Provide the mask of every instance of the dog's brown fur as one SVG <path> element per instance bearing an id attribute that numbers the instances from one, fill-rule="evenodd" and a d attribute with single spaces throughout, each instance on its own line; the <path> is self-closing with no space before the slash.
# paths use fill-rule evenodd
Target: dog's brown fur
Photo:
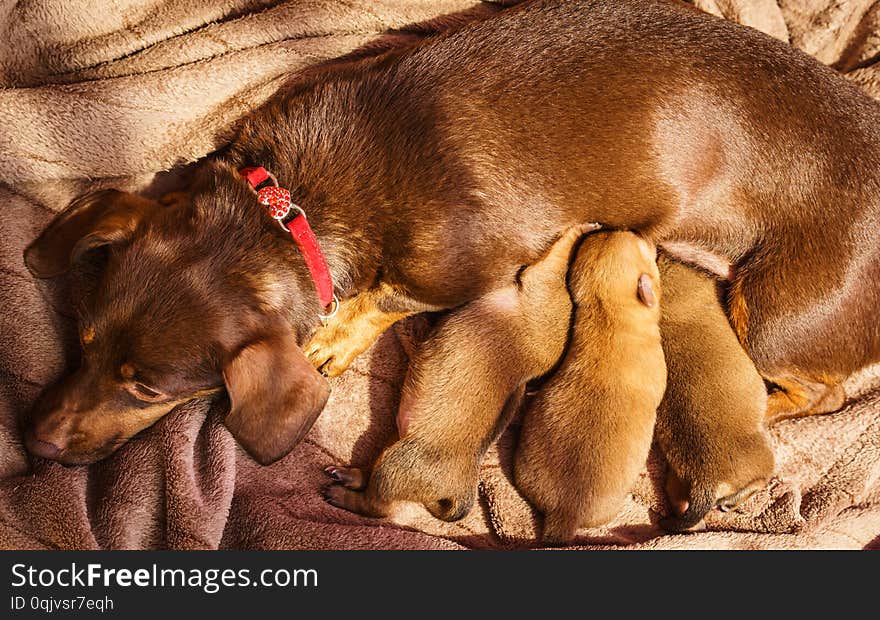
<path id="1" fill-rule="evenodd" d="M 706 513 L 716 506 L 729 511 L 767 483 L 774 471 L 774 458 L 765 427 L 767 390 L 754 365 L 743 350 L 721 307 L 717 280 L 660 255 L 659 263 L 664 292 L 660 325 L 668 375 L 668 387 L 658 411 L 655 435 L 669 463 L 667 492 L 675 515 L 660 522 L 665 528 L 677 531 L 697 527 Z"/>
<path id="2" fill-rule="evenodd" d="M 515 458 L 515 478 L 518 489 L 544 516 L 543 540 L 556 544 L 570 542 L 578 528 L 598 526 L 614 517 L 647 459 L 653 435 L 656 410 L 666 386 L 666 371 L 659 327 L 660 280 L 655 259 L 655 249 L 631 232 L 600 232 L 585 238 L 572 265 L 569 285 L 575 306 L 571 340 L 561 363 L 527 407 Z"/>
<path id="3" fill-rule="evenodd" d="M 102 294 L 91 307 L 95 328 L 86 370 L 57 389 L 62 396 L 39 403 L 29 443 L 34 451 L 69 463 L 101 458 L 134 430 L 154 420 L 116 387 L 101 389 L 87 402 L 70 394 L 86 392 L 89 382 L 120 384 L 120 364 L 150 367 L 149 379 L 163 406 L 224 383 L 223 370 L 240 351 L 272 334 L 305 344 L 321 309 L 303 261 L 279 226 L 263 211 L 235 170 L 242 165 L 264 165 L 305 209 L 327 256 L 342 299 L 370 290 L 369 302 L 339 317 L 368 313 L 375 332 L 405 313 L 454 307 L 511 284 L 521 266 L 533 263 L 568 226 L 589 220 L 638 231 L 656 242 L 673 241 L 697 246 L 734 265 L 729 310 L 734 329 L 763 377 L 778 386 L 768 405 L 771 417 L 826 412 L 842 404 L 841 380 L 880 357 L 880 334 L 876 320 L 880 260 L 875 235 L 880 205 L 880 106 L 843 78 L 804 54 L 757 32 L 672 3 L 629 0 L 531 2 L 408 49 L 315 74 L 248 118 L 231 147 L 207 163 L 192 191 L 192 203 L 109 220 L 96 198 L 75 204 L 28 249 L 27 262 L 37 276 L 48 276 L 68 268 L 81 239 L 96 239 L 110 248 Z M 307 427 L 323 387 L 313 379 L 305 408 L 279 429 L 259 415 L 241 417 L 257 425 L 239 437 L 263 437 L 277 429 L 272 447 L 246 445 L 264 461 L 283 455 Z M 336 374 L 375 334 L 348 336 L 332 325 L 310 350 L 311 358 Z M 287 374 L 251 392 L 274 400 L 277 386 L 297 383 Z M 262 349 L 270 366 L 295 353 Z"/>
<path id="4" fill-rule="evenodd" d="M 369 516 L 386 516 L 394 501 L 408 500 L 422 503 L 434 516 L 446 520 L 458 520 L 468 514 L 474 502 L 480 462 L 489 445 L 519 407 L 525 383 L 549 371 L 559 359 L 565 346 L 572 306 L 565 282 L 573 247 L 587 228 L 578 226 L 567 231 L 538 262 L 523 270 L 516 284 L 497 290 L 443 317 L 429 338 L 418 347 L 410 364 L 397 417 L 400 439 L 383 452 L 369 477 L 355 468 L 331 467 L 326 472 L 339 484 L 328 487 L 324 493 L 330 504 Z"/>

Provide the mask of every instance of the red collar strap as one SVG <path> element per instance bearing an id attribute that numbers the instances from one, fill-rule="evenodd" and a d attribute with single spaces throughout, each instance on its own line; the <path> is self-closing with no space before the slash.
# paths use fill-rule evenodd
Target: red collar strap
<path id="1" fill-rule="evenodd" d="M 330 271 L 317 239 L 308 222 L 305 212 L 292 201 L 289 190 L 279 187 L 276 178 L 262 167 L 246 167 L 239 170 L 239 175 L 245 179 L 257 194 L 258 201 L 267 207 L 271 216 L 278 221 L 282 228 L 290 233 L 305 261 L 323 308 L 330 308 L 329 314 L 321 315 L 321 319 L 328 319 L 336 313 L 339 305 L 336 297 Z"/>

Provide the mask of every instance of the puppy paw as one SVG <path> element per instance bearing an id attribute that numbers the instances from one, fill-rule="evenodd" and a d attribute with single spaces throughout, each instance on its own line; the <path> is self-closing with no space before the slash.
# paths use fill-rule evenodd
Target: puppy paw
<path id="1" fill-rule="evenodd" d="M 766 485 L 766 480 L 762 479 L 754 481 L 743 488 L 726 496 L 721 498 L 717 501 L 716 506 L 721 512 L 729 512 L 737 508 L 751 497 Z"/>
<path id="2" fill-rule="evenodd" d="M 668 498 L 674 514 L 659 521 L 659 525 L 665 530 L 672 532 L 689 532 L 702 531 L 706 529 L 704 518 L 712 508 L 724 513 L 734 510 L 765 486 L 766 480 L 762 478 L 755 480 L 741 488 L 737 489 L 729 483 L 696 485 L 691 490 L 686 496 L 681 495 L 674 482 L 674 474 L 670 473 L 670 478 L 667 482 Z M 717 499 L 715 498 L 722 493 L 726 495 Z"/>
<path id="3" fill-rule="evenodd" d="M 363 490 L 367 484 L 367 477 L 365 473 L 362 469 L 349 467 L 329 466 L 322 471 L 334 482 L 339 484 L 348 489 L 358 491 Z"/>
<path id="4" fill-rule="evenodd" d="M 380 518 L 386 516 L 388 511 L 387 505 L 382 502 L 373 502 L 369 501 L 365 493 L 361 491 L 352 490 L 344 487 L 340 484 L 331 484 L 323 489 L 323 495 L 326 502 L 335 507 L 357 514 L 373 518 Z"/>
<path id="5" fill-rule="evenodd" d="M 354 512 L 356 512 L 351 508 L 354 503 L 352 496 L 357 493 L 337 484 L 332 484 L 325 487 L 322 491 L 323 496 L 326 502 L 335 507 Z"/>

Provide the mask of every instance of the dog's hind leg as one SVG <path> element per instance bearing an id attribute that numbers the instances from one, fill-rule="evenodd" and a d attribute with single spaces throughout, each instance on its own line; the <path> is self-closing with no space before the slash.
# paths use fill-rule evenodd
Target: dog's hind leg
<path id="1" fill-rule="evenodd" d="M 830 377 L 822 381 L 813 380 L 803 376 L 788 375 L 780 377 L 764 377 L 778 388 L 770 392 L 768 396 L 768 404 L 765 418 L 767 425 L 786 419 L 829 413 L 836 411 L 842 408 L 846 400 L 846 394 L 840 381 Z"/>
<path id="2" fill-rule="evenodd" d="M 373 518 L 381 518 L 389 515 L 390 504 L 382 502 L 374 501 L 366 492 L 353 490 L 347 488 L 341 485 L 334 485 L 326 486 L 323 492 L 325 500 L 330 504 L 334 506 L 354 513 Z"/>
<path id="3" fill-rule="evenodd" d="M 808 297 L 803 296 L 792 299 L 791 289 L 797 290 L 797 274 L 775 273 L 768 275 L 760 272 L 735 281 L 728 291 L 728 313 L 732 327 L 763 378 L 771 386 L 765 419 L 768 424 L 784 419 L 835 412 L 844 405 L 846 398 L 842 383 L 852 372 L 873 360 L 859 352 L 869 345 L 859 340 L 865 318 L 857 305 L 850 309 L 852 316 L 836 316 L 827 312 L 817 319 L 811 314 Z M 852 330 L 842 326 L 849 320 Z M 779 286 L 778 281 L 788 282 L 786 287 Z M 841 313 L 839 308 L 831 312 Z"/>

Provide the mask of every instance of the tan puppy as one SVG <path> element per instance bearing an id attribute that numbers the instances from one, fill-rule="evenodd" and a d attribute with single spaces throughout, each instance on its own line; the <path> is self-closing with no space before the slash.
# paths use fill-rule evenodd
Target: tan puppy
<path id="1" fill-rule="evenodd" d="M 466 516 L 474 502 L 480 461 L 489 445 L 519 407 L 526 381 L 547 373 L 557 363 L 565 347 L 573 307 L 565 283 L 573 248 L 581 235 L 593 226 L 574 226 L 567 231 L 538 262 L 523 270 L 514 285 L 495 291 L 444 317 L 411 361 L 397 418 L 400 440 L 387 448 L 378 460 L 368 481 L 365 472 L 355 468 L 331 467 L 325 471 L 338 485 L 330 485 L 324 492 L 329 503 L 354 512 L 377 517 L 387 515 L 393 501 L 406 500 L 421 502 L 437 518 L 452 521 Z"/>
<path id="2" fill-rule="evenodd" d="M 575 303 L 572 339 L 561 365 L 543 386 L 527 409 L 515 458 L 516 486 L 545 517 L 543 536 L 546 542 L 563 543 L 571 540 L 579 527 L 597 526 L 610 520 L 620 509 L 620 505 L 646 461 L 652 439 L 656 410 L 662 399 L 667 377 L 659 328 L 659 276 L 653 246 L 632 232 L 598 232 L 584 239 L 570 272 L 570 290 Z"/>
<path id="3" fill-rule="evenodd" d="M 715 279 L 661 256 L 659 262 L 664 289 L 664 298 L 660 325 L 668 372 L 668 388 L 657 414 L 656 436 L 669 463 L 667 491 L 675 516 L 660 521 L 661 527 L 676 531 L 692 528 L 716 505 L 726 512 L 766 484 L 774 470 L 774 458 L 764 426 L 767 397 L 765 384 L 739 342 L 720 304 Z"/>

